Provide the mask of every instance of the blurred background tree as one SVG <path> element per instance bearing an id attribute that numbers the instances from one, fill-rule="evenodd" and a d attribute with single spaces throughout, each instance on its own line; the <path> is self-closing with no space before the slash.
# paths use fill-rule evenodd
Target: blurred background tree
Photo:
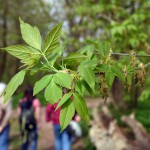
<path id="1" fill-rule="evenodd" d="M 150 31 L 149 30 L 150 16 L 149 12 L 150 4 L 149 0 L 141 1 L 143 0 L 124 0 L 120 1 L 114 0 L 95 0 L 79 1 L 77 0 L 71 1 L 65 0 L 66 15 L 70 29 L 71 41 L 75 41 L 76 40 L 81 42 L 93 39 L 105 40 L 109 40 L 110 42 L 115 44 L 115 50 L 122 52 L 126 52 L 130 50 L 135 49 L 139 50 L 144 49 L 147 53 L 150 49 L 148 43 Z M 72 43 L 69 44 L 72 45 Z"/>
<path id="2" fill-rule="evenodd" d="M 48 2 L 41 0 L 34 1 L 34 0 L 27 1 L 17 0 L 12 1 L 10 0 L 0 0 L 1 5 L 0 6 L 0 47 L 4 47 L 13 44 L 20 44 L 23 42 L 21 38 L 20 28 L 19 21 L 19 16 L 28 22 L 35 25 L 40 29 L 42 37 L 43 36 L 45 36 L 49 30 L 51 26 L 51 22 L 55 22 L 51 16 L 50 12 L 51 6 Z M 8 54 L 4 52 L 3 51 L 0 55 L 0 79 L 3 81 L 8 82 L 9 79 L 17 72 L 20 65 L 20 64 L 19 60 L 14 58 Z"/>
<path id="3" fill-rule="evenodd" d="M 101 41 L 106 40 L 110 42 L 112 47 L 112 51 L 124 53 L 131 52 L 131 50 L 135 50 L 135 53 L 140 54 L 150 54 L 150 29 L 149 25 L 150 21 L 150 15 L 149 11 L 150 7 L 150 0 L 124 0 L 120 1 L 116 0 L 88 0 L 84 1 L 72 0 L 59 1 L 51 0 L 39 0 L 35 1 L 31 0 L 30 1 L 14 0 L 15 1 L 7 0 L 0 0 L 1 5 L 0 6 L 0 46 L 3 47 L 13 44 L 20 44 L 22 43 L 19 24 L 18 17 L 20 16 L 24 21 L 37 26 L 40 30 L 43 38 L 51 28 L 53 26 L 57 23 L 63 21 L 63 27 L 65 32 L 62 35 L 62 41 L 66 47 L 67 51 L 74 51 L 78 49 L 83 45 L 93 43 L 93 41 L 97 40 Z M 6 82 L 17 72 L 20 65 L 19 60 L 14 58 L 8 54 L 3 51 L 0 55 L 0 79 Z M 112 89 L 113 96 L 116 102 L 120 105 L 124 105 L 122 102 L 123 99 L 129 100 L 132 97 L 122 94 L 122 86 L 116 78 L 114 85 Z M 140 90 L 134 84 L 130 95 L 132 95 L 133 103 L 136 107 Z M 146 63 L 149 61 L 149 57 L 139 58 Z M 116 59 L 121 59 L 126 63 L 127 58 L 116 56 Z M 27 83 L 34 82 L 34 80 L 28 77 Z M 136 79 L 134 79 L 136 85 Z"/>
<path id="4" fill-rule="evenodd" d="M 150 54 L 150 26 L 149 28 L 150 20 L 150 12 L 149 14 L 150 6 L 150 1 L 148 0 L 142 1 L 144 0 L 124 0 L 120 1 L 116 0 L 97 0 L 77 1 L 79 0 L 70 1 L 66 0 L 64 4 L 66 9 L 66 16 L 69 27 L 68 38 L 69 36 L 68 43 L 68 47 L 67 47 L 69 51 L 74 51 L 78 48 L 83 44 L 91 43 L 91 40 L 106 40 L 110 42 L 112 47 L 112 51 L 123 53 L 130 53 L 132 49 L 138 54 Z M 112 91 L 113 96 L 115 101 L 120 105 L 124 106 L 122 99 L 129 100 L 133 100 L 133 106 L 137 106 L 138 97 L 141 90 L 136 86 L 137 82 L 135 78 L 131 80 L 135 80 L 132 89 L 130 93 L 131 96 L 124 95 L 121 85 L 117 79 L 116 79 L 113 86 Z M 140 58 L 146 63 L 149 61 L 149 57 Z M 116 59 L 120 59 L 127 60 L 122 57 L 117 56 Z M 129 62 L 129 56 L 128 59 Z"/>

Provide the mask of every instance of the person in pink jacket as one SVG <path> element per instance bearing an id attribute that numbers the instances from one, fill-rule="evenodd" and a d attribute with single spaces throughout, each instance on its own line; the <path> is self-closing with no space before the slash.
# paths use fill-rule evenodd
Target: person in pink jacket
<path id="1" fill-rule="evenodd" d="M 55 140 L 55 150 L 70 150 L 71 148 L 71 136 L 67 131 L 67 129 L 64 129 L 63 132 L 60 133 L 60 124 L 59 120 L 60 112 L 60 108 L 59 108 L 55 111 L 56 106 L 57 108 L 57 103 L 53 104 L 55 105 L 48 104 L 46 108 L 46 120 L 47 122 L 52 121 L 54 130 Z"/>
<path id="2" fill-rule="evenodd" d="M 46 121 L 49 122 L 51 121 L 53 124 L 55 139 L 55 150 L 69 150 L 71 149 L 72 137 L 72 136 L 68 130 L 68 127 L 65 129 L 60 133 L 61 127 L 60 129 L 60 124 L 59 120 L 60 112 L 61 108 L 59 108 L 55 111 L 56 108 L 58 103 L 53 104 L 55 105 L 48 104 L 46 108 Z M 77 115 L 76 114 L 73 118 L 74 121 L 75 119 L 78 123 L 80 121 L 80 117 Z M 77 117 L 77 121 L 76 119 Z"/>

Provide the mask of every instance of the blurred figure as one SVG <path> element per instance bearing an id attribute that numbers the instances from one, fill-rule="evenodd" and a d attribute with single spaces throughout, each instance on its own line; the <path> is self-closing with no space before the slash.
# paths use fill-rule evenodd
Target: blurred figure
<path id="1" fill-rule="evenodd" d="M 46 121 L 48 122 L 52 121 L 54 130 L 55 140 L 55 150 L 71 150 L 71 145 L 73 138 L 72 140 L 72 135 L 74 134 L 71 128 L 70 127 L 72 126 L 69 126 L 60 133 L 61 128 L 60 125 L 59 119 L 61 108 L 59 108 L 55 111 L 56 108 L 58 103 L 53 104 L 55 105 L 48 104 L 46 108 Z M 79 120 L 80 122 L 80 118 L 77 114 L 74 118 L 73 116 L 73 119 L 74 121 L 76 117 L 78 122 Z"/>
<path id="2" fill-rule="evenodd" d="M 60 108 L 58 108 L 55 112 L 56 106 L 57 108 L 57 103 L 53 105 L 49 104 L 47 105 L 46 110 L 46 120 L 47 122 L 52 121 L 54 130 L 55 142 L 55 150 L 70 150 L 71 148 L 71 137 L 67 131 L 67 129 L 64 129 L 63 132 L 60 133 L 61 128 L 60 127 L 59 117 L 60 115 Z"/>
<path id="3" fill-rule="evenodd" d="M 10 126 L 9 121 L 12 109 L 11 100 L 10 100 L 5 103 L 4 102 L 4 97 L 2 97 L 4 96 L 0 97 L 0 149 L 2 150 L 6 150 L 8 149 L 9 137 Z M 5 88 L 7 86 L 3 83 L 0 83 L 0 96 L 1 94 Z"/>
<path id="4" fill-rule="evenodd" d="M 33 150 L 37 150 L 38 132 L 38 127 L 40 127 L 40 103 L 38 99 L 34 96 L 33 95 L 33 89 L 34 88 L 30 87 L 26 89 L 24 93 L 24 97 L 20 100 L 18 108 L 19 119 L 21 135 L 22 137 L 22 150 L 29 150 L 27 149 Z"/>

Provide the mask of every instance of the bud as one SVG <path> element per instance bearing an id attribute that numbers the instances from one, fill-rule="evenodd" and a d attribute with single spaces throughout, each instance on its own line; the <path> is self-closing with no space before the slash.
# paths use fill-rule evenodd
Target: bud
<path id="1" fill-rule="evenodd" d="M 135 67 L 137 58 L 136 59 L 136 55 L 135 51 L 132 51 L 131 53 L 131 57 L 130 62 L 133 67 Z"/>

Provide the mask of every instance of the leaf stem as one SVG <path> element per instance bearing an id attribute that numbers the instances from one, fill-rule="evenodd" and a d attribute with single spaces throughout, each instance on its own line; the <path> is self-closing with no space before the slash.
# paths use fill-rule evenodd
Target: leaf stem
<path id="1" fill-rule="evenodd" d="M 53 66 L 51 66 L 47 58 L 43 52 L 42 55 L 43 57 L 47 63 L 49 68 L 56 72 L 58 72 L 58 70 Z"/>

